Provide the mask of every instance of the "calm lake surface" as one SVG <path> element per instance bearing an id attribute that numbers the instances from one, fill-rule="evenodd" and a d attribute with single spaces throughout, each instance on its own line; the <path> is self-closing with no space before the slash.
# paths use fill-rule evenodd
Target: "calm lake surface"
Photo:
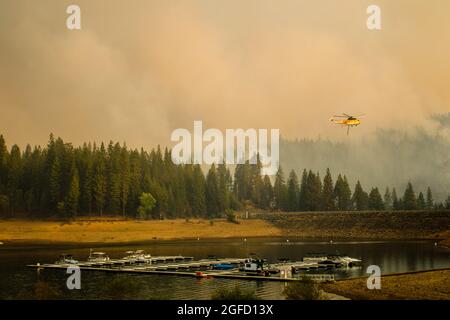
<path id="1" fill-rule="evenodd" d="M 0 299 L 32 299 L 49 297 L 61 299 L 209 299 L 217 288 L 233 288 L 237 285 L 243 289 L 252 290 L 262 299 L 283 299 L 282 292 L 285 284 L 281 282 L 265 282 L 250 280 L 212 279 L 199 279 L 188 277 L 161 275 L 118 274 L 100 272 L 82 271 L 81 282 L 82 290 L 67 290 L 66 285 L 67 276 L 64 270 L 38 270 L 26 268 L 26 264 L 45 263 L 52 263 L 63 253 L 72 254 L 76 259 L 85 260 L 89 253 L 89 248 L 59 247 L 9 247 L 4 245 L 0 247 Z M 375 264 L 379 265 L 383 274 L 450 267 L 450 250 L 437 246 L 431 241 L 375 241 L 337 242 L 303 241 L 294 239 L 270 238 L 259 238 L 246 241 L 239 239 L 160 242 L 135 246 L 98 247 L 94 250 L 107 252 L 112 259 L 122 257 L 127 250 L 143 249 L 153 255 L 178 255 L 192 256 L 198 259 L 210 256 L 244 258 L 252 254 L 256 254 L 267 259 L 269 263 L 284 258 L 299 260 L 307 253 L 317 252 L 346 254 L 363 260 L 362 267 L 335 271 L 336 278 L 355 277 L 365 275 L 367 266 Z"/>

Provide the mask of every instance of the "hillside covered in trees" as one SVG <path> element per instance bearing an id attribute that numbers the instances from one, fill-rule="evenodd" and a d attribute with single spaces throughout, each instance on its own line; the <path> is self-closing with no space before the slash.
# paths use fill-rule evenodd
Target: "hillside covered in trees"
<path id="1" fill-rule="evenodd" d="M 0 135 L 0 216 L 5 217 L 27 216 L 40 217 L 56 216 L 67 218 L 83 214 L 99 215 L 108 214 L 135 217 L 142 216 L 142 201 L 151 202 L 156 199 L 155 205 L 144 218 L 163 218 L 192 217 L 215 218 L 228 211 L 251 207 L 266 210 L 299 211 L 399 210 L 428 209 L 450 207 L 450 202 L 436 204 L 433 200 L 433 196 L 430 188 L 416 194 L 410 182 L 399 195 L 396 190 L 387 188 L 381 191 L 376 186 L 365 192 L 358 181 L 352 190 L 345 175 L 338 174 L 334 183 L 331 171 L 327 169 L 323 179 L 316 172 L 303 170 L 300 179 L 293 169 L 286 178 L 281 167 L 275 177 L 261 176 L 261 165 L 240 164 L 233 168 L 233 172 L 225 164 L 212 165 L 205 173 L 199 165 L 176 165 L 172 162 L 170 151 L 159 147 L 150 151 L 129 149 L 124 145 L 111 142 L 107 145 L 86 143 L 78 148 L 51 135 L 47 146 L 26 147 L 23 151 L 15 144 L 10 149 Z"/>

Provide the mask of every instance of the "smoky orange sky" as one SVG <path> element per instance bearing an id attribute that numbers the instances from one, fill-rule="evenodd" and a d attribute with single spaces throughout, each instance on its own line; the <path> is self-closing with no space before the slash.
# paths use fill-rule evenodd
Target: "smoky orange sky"
<path id="1" fill-rule="evenodd" d="M 126 141 L 129 146 L 150 148 L 157 144 L 168 145 L 171 131 L 177 128 L 192 128 L 194 120 L 203 120 L 205 128 L 279 128 L 282 136 L 289 138 L 320 137 L 335 139 L 353 139 L 370 135 L 377 127 L 399 126 L 403 128 L 426 125 L 428 114 L 450 111 L 450 0 L 333 1 L 317 0 L 253 0 L 117 1 L 107 0 L 47 1 L 1 0 L 0 6 L 0 129 L 8 143 L 46 144 L 50 132 L 76 144 L 86 141 Z M 329 116 L 340 112 L 366 114 L 361 125 L 347 137 L 344 130 L 329 122 Z M 66 7 L 74 3 L 81 7 L 82 30 L 72 32 L 66 28 Z M 369 31 L 366 26 L 367 8 L 371 4 L 380 5 L 382 15 L 382 31 Z"/>

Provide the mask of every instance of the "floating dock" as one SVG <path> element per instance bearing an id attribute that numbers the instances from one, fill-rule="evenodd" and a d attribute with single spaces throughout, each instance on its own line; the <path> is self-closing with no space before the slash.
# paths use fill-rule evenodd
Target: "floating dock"
<path id="1" fill-rule="evenodd" d="M 222 278 L 248 280 L 281 281 L 299 281 L 306 277 L 315 281 L 335 281 L 334 274 L 302 274 L 302 278 L 293 276 L 293 271 L 325 269 L 328 267 L 319 264 L 318 261 L 308 261 L 288 262 L 271 264 L 270 267 L 271 272 L 265 275 L 258 273 L 253 274 L 239 269 L 248 261 L 248 259 L 238 258 L 206 259 L 196 260 L 192 257 L 176 256 L 162 256 L 160 257 L 153 257 L 144 262 L 131 259 L 113 259 L 105 261 L 100 261 L 92 262 L 88 261 L 75 264 L 39 264 L 27 265 L 27 267 L 40 270 L 47 269 L 66 269 L 70 267 L 78 267 L 84 271 L 91 271 L 115 273 L 153 274 L 166 275 L 187 276 L 201 278 Z M 217 270 L 213 269 L 218 265 L 232 265 L 233 268 L 226 270 Z"/>

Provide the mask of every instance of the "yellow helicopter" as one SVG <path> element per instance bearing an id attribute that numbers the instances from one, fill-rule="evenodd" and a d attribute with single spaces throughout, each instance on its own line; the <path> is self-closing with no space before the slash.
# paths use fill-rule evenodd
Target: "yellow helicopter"
<path id="1" fill-rule="evenodd" d="M 357 126 L 362 122 L 356 117 L 360 117 L 365 115 L 363 114 L 355 116 L 349 115 L 345 113 L 341 114 L 343 115 L 335 115 L 329 120 L 332 122 L 340 125 L 347 126 L 347 136 L 349 133 L 350 127 Z M 338 119 L 340 118 L 345 118 L 343 119 Z"/>

